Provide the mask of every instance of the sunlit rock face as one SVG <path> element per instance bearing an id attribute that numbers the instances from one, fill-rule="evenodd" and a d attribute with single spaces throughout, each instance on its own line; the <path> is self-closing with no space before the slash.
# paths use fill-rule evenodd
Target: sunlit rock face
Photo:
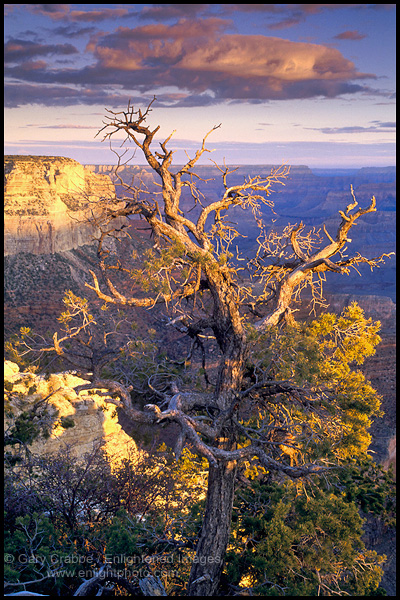
<path id="1" fill-rule="evenodd" d="M 18 365 L 10 361 L 4 361 L 5 400 L 5 426 L 6 430 L 23 411 L 29 411 L 42 399 L 47 398 L 46 409 L 48 415 L 47 420 L 50 424 L 49 436 L 44 437 L 43 435 L 34 440 L 30 447 L 32 453 L 43 455 L 56 453 L 68 444 L 74 456 L 81 457 L 87 453 L 91 453 L 97 444 L 102 444 L 111 464 L 138 456 L 138 449 L 134 440 L 122 429 L 115 411 L 115 405 L 106 402 L 100 391 L 85 390 L 76 392 L 74 388 L 88 382 L 69 372 L 52 374 L 47 377 L 30 373 L 20 373 Z"/>
<path id="2" fill-rule="evenodd" d="M 109 203 L 115 199 L 115 188 L 107 175 L 95 174 L 74 160 L 62 157 L 34 156 L 5 156 L 4 167 L 4 179 L 5 233 L 4 247 L 5 255 L 11 255 L 23 252 L 34 254 L 51 254 L 76 248 L 92 241 L 96 229 L 86 221 L 91 207 L 101 199 Z"/>

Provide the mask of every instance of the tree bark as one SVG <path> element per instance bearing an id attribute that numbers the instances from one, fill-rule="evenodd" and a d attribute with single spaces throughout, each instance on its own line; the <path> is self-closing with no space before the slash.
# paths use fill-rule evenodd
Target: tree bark
<path id="1" fill-rule="evenodd" d="M 237 461 L 220 462 L 216 465 L 210 464 L 209 470 L 207 495 L 205 513 L 194 560 L 189 579 L 188 596 L 216 596 L 230 535 L 237 466 Z M 237 433 L 231 418 L 236 409 L 238 394 L 241 388 L 247 353 L 247 345 L 237 304 L 232 297 L 232 293 L 223 277 L 209 274 L 208 281 L 214 300 L 214 332 L 222 353 L 215 391 L 215 402 L 221 411 L 221 415 L 225 415 L 220 437 L 215 440 L 218 447 L 227 450 L 236 449 Z"/>
<path id="2" fill-rule="evenodd" d="M 224 464 L 218 464 L 215 468 L 210 464 L 206 508 L 196 554 L 190 575 L 188 590 L 188 596 L 212 596 L 216 594 L 223 566 L 224 558 L 229 540 L 237 464 L 235 460 Z"/>

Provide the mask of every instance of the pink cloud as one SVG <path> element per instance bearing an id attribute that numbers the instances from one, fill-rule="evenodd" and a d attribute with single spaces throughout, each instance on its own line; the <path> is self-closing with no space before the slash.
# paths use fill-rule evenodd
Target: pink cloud
<path id="1" fill-rule="evenodd" d="M 95 37 L 87 48 L 93 51 L 98 62 L 96 70 L 105 69 L 116 72 L 135 72 L 136 84 L 148 89 L 150 85 L 174 85 L 190 91 L 200 93 L 211 90 L 220 98 L 239 98 L 280 99 L 324 95 L 332 97 L 341 93 L 358 91 L 353 81 L 364 78 L 373 78 L 375 75 L 358 72 L 353 62 L 345 58 L 338 49 L 322 45 L 291 41 L 279 38 L 256 35 L 222 34 L 227 22 L 216 17 L 202 21 L 182 20 L 172 26 L 154 24 L 132 29 L 124 27 L 102 38 Z"/>
<path id="2" fill-rule="evenodd" d="M 270 77 L 282 81 L 291 81 L 323 79 L 346 79 L 362 76 L 357 73 L 353 63 L 343 57 L 338 50 L 319 45 L 295 42 L 272 37 L 255 36 L 227 35 L 220 39 L 186 53 L 174 66 L 199 71 L 218 72 L 246 79 L 252 77 Z"/>
<path id="3" fill-rule="evenodd" d="M 345 40 L 352 40 L 356 41 L 361 40 L 367 37 L 367 36 L 355 30 L 348 30 L 336 35 L 334 39 Z"/>
<path id="4" fill-rule="evenodd" d="M 106 19 L 115 18 L 126 16 L 130 11 L 127 9 L 109 8 L 111 9 L 93 10 L 85 11 L 77 10 L 73 10 L 69 13 L 69 17 L 71 21 L 88 22 L 98 22 Z"/>
<path id="5" fill-rule="evenodd" d="M 25 6 L 32 12 L 38 14 L 44 15 L 49 17 L 55 20 L 61 19 L 66 17 L 70 10 L 70 4 L 27 4 L 23 6 Z"/>

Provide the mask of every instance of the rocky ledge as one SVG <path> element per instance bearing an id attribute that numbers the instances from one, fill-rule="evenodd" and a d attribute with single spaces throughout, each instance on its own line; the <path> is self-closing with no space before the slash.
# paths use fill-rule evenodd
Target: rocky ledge
<path id="1" fill-rule="evenodd" d="M 93 238 L 96 229 L 86 220 L 90 210 L 101 199 L 106 202 L 115 202 L 115 189 L 108 175 L 95 174 L 74 160 L 62 157 L 38 156 L 5 156 L 4 169 L 5 242 L 4 247 L 5 255 L 13 255 L 23 251 L 35 254 L 49 254 L 66 251 L 89 243 Z"/>
<path id="2" fill-rule="evenodd" d="M 122 429 L 115 411 L 115 406 L 109 403 L 96 391 L 74 391 L 78 387 L 88 382 L 71 373 L 61 373 L 45 376 L 19 372 L 19 366 L 10 361 L 4 361 L 5 412 L 5 431 L 22 412 L 30 410 L 46 401 L 48 420 L 50 420 L 50 428 L 49 435 L 39 437 L 31 444 L 30 449 L 35 454 L 54 454 L 67 444 L 76 457 L 80 457 L 87 453 L 91 453 L 96 444 L 102 444 L 111 463 L 138 456 L 137 443 Z M 36 417 L 39 426 L 40 417 Z"/>

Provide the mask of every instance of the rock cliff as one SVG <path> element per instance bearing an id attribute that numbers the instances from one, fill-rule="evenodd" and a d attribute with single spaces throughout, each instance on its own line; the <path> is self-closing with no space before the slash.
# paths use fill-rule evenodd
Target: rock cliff
<path id="1" fill-rule="evenodd" d="M 6 412 L 5 425 L 6 429 L 23 411 L 29 411 L 35 404 L 48 397 L 47 404 L 47 412 L 50 423 L 49 437 L 38 437 L 29 448 L 35 454 L 55 454 L 65 444 L 69 445 L 73 453 L 78 457 L 91 452 L 95 444 L 102 443 L 111 463 L 137 455 L 138 450 L 135 442 L 122 428 L 115 413 L 115 406 L 105 402 L 103 397 L 91 390 L 76 392 L 74 388 L 87 382 L 71 373 L 52 374 L 46 377 L 29 373 L 21 373 L 18 366 L 10 361 L 4 362 L 5 401 Z"/>
<path id="2" fill-rule="evenodd" d="M 4 165 L 4 194 L 5 216 L 4 226 L 5 242 L 4 247 L 5 255 L 14 255 L 22 252 L 34 254 L 50 254 L 67 251 L 91 242 L 95 230 L 86 220 L 90 203 L 102 199 L 113 201 L 115 197 L 115 189 L 108 175 L 95 174 L 74 160 L 62 157 L 36 156 L 5 156 Z"/>

